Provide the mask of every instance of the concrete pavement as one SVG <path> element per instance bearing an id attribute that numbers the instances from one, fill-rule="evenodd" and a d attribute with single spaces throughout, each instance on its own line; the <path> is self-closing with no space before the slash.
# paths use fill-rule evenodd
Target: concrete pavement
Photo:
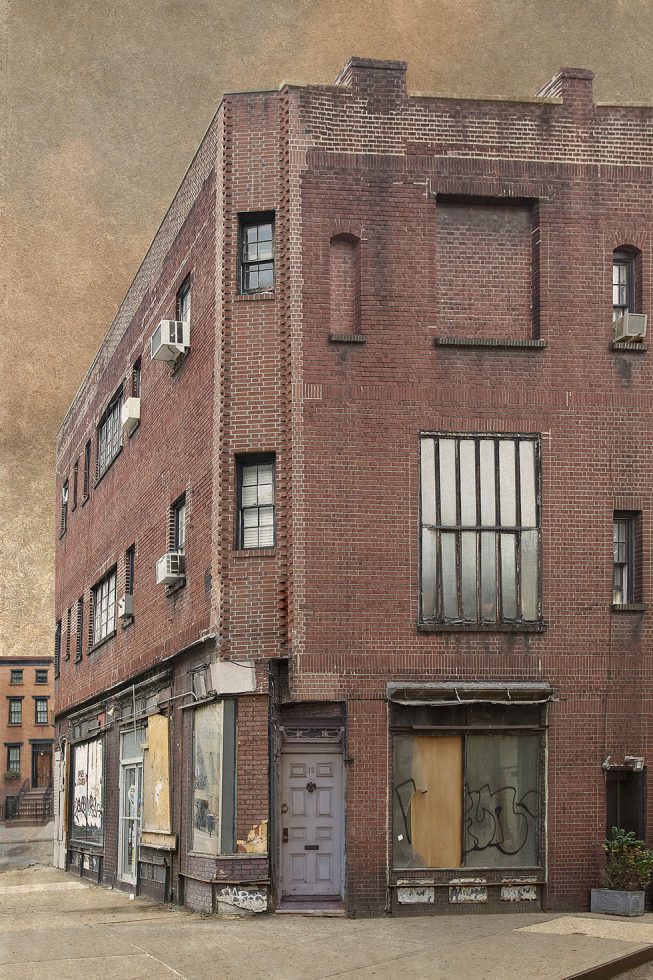
<path id="1" fill-rule="evenodd" d="M 51 864 L 53 856 L 54 820 L 47 823 L 32 824 L 18 822 L 0 823 L 0 871 L 18 868 L 26 867 L 32 864 Z"/>
<path id="2" fill-rule="evenodd" d="M 329 977 L 421 980 L 499 980 L 504 978 L 554 980 L 575 977 L 629 954 L 653 957 L 653 915 L 628 920 L 582 914 L 564 915 L 536 913 L 486 914 L 390 919 L 317 918 L 298 915 L 216 918 L 162 906 L 100 887 L 45 866 L 5 872 L 0 875 L 0 980 L 65 980 L 69 978 L 139 980 L 162 978 L 240 980 L 318 980 Z M 593 976 L 616 976 L 614 971 Z"/>

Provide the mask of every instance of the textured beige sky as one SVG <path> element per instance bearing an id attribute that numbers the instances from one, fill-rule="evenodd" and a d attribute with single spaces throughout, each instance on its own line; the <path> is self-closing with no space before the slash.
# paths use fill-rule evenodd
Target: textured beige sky
<path id="1" fill-rule="evenodd" d="M 283 81 L 329 83 L 350 55 L 403 59 L 409 62 L 409 86 L 413 91 L 530 96 L 563 64 L 594 69 L 597 100 L 653 102 L 653 0 L 254 0 L 0 0 L 2 27 L 0 54 L 3 113 L 1 134 L 3 202 L 0 249 L 3 327 L 0 360 L 0 487 L 3 502 L 0 544 L 0 653 L 49 653 L 52 648 L 52 572 L 54 533 L 54 440 L 59 425 L 225 90 L 277 87 Z"/>

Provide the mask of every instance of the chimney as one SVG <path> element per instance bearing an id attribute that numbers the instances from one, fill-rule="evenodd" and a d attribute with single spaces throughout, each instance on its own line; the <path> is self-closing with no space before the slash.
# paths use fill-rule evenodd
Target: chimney
<path id="1" fill-rule="evenodd" d="M 334 84 L 349 86 L 355 94 L 368 98 L 370 105 L 379 110 L 407 99 L 407 63 L 402 61 L 390 61 L 352 57 L 339 73 Z"/>
<path id="2" fill-rule="evenodd" d="M 562 98 L 563 104 L 572 112 L 587 113 L 593 108 L 593 100 L 592 83 L 594 75 L 591 70 L 579 68 L 562 68 L 536 93 L 539 98 L 555 97 Z"/>

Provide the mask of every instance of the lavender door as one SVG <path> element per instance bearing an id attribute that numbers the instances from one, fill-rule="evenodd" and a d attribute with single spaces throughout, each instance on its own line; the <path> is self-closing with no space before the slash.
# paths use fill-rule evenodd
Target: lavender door
<path id="1" fill-rule="evenodd" d="M 303 751 L 286 751 L 282 754 L 281 775 L 281 801 L 282 897 L 314 897 L 324 899 L 339 899 L 342 895 L 343 845 L 343 778 L 342 755 L 331 750 L 323 751 L 314 748 Z"/>

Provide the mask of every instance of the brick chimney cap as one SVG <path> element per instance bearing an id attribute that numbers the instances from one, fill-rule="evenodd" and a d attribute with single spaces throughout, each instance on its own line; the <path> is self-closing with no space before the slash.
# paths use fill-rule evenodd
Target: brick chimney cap
<path id="1" fill-rule="evenodd" d="M 388 60 L 368 58 L 354 56 L 350 58 L 341 71 L 343 72 L 350 67 L 355 67 L 375 69 L 405 71 L 407 70 L 407 62 L 396 60 Z"/>
<path id="2" fill-rule="evenodd" d="M 564 67 L 559 70 L 558 75 L 563 78 L 573 78 L 587 80 L 594 80 L 594 72 L 590 69 L 571 67 Z"/>

